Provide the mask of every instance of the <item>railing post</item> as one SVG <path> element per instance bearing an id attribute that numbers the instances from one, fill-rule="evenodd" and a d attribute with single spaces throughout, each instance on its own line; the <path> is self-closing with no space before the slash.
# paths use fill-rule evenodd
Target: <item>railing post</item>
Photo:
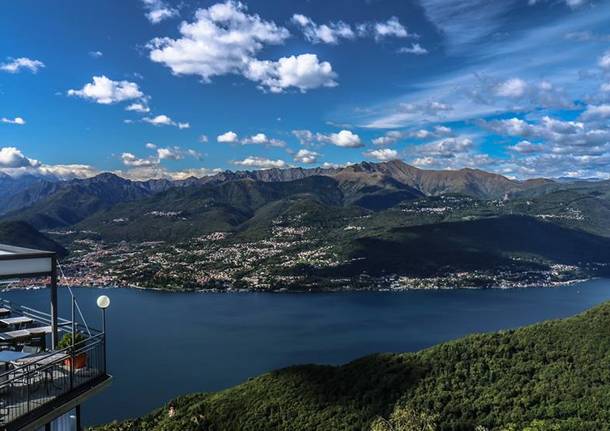
<path id="1" fill-rule="evenodd" d="M 103 373 L 107 375 L 107 364 L 106 359 L 107 355 L 106 346 L 106 310 L 104 307 L 103 312 L 103 342 L 102 346 L 103 350 Z"/>
<path id="2" fill-rule="evenodd" d="M 57 349 L 58 337 L 58 312 L 57 305 L 58 301 L 57 296 L 58 272 L 57 263 L 57 258 L 55 254 L 52 258 L 51 288 L 51 323 L 52 331 L 51 335 L 52 341 L 52 347 L 55 351 Z"/>

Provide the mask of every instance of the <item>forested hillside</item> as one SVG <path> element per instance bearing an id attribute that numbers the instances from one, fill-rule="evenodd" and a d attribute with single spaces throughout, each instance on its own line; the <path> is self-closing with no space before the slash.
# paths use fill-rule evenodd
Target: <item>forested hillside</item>
<path id="1" fill-rule="evenodd" d="M 372 355 L 339 367 L 308 365 L 279 370 L 252 379 L 236 387 L 218 393 L 186 395 L 172 402 L 176 410 L 175 417 L 169 417 L 167 405 L 143 418 L 98 427 L 96 431 L 342 431 L 373 430 L 416 431 L 526 430 L 530 431 L 559 430 L 584 431 L 607 430 L 610 423 L 610 339 L 610 302 L 577 316 L 559 321 L 551 321 L 515 330 L 471 336 L 414 353 Z"/>

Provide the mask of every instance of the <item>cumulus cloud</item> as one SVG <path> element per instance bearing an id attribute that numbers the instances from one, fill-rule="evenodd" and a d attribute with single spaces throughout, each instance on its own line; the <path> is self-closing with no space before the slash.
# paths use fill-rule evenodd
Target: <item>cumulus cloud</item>
<path id="1" fill-rule="evenodd" d="M 190 149 L 184 149 L 176 146 L 172 147 L 163 147 L 159 148 L 155 144 L 147 143 L 146 146 L 147 149 L 154 150 L 155 154 L 147 157 L 141 158 L 129 152 L 122 153 L 120 157 L 123 164 L 126 166 L 134 168 L 143 168 L 154 167 L 160 164 L 164 160 L 174 160 L 172 161 L 182 160 L 187 157 L 192 157 L 198 160 L 202 159 L 202 155 L 197 151 Z"/>
<path id="2" fill-rule="evenodd" d="M 312 164 L 317 163 L 320 156 L 320 154 L 316 152 L 305 149 L 301 149 L 294 155 L 294 161 L 299 163 L 308 164 Z"/>
<path id="3" fill-rule="evenodd" d="M 588 106 L 585 111 L 581 114 L 581 118 L 586 121 L 602 120 L 610 118 L 610 104 L 602 104 L 604 105 L 592 106 Z"/>
<path id="4" fill-rule="evenodd" d="M 238 135 L 234 132 L 232 131 L 228 131 L 223 134 L 217 136 L 217 142 L 222 143 L 237 143 L 239 139 Z"/>
<path id="5" fill-rule="evenodd" d="M 379 22 L 372 24 L 359 25 L 360 32 L 365 31 L 371 31 L 376 39 L 382 39 L 388 37 L 393 37 L 404 38 L 409 36 L 407 29 L 400 23 L 398 17 L 392 17 L 384 22 Z"/>
<path id="6" fill-rule="evenodd" d="M 162 114 L 152 117 L 145 117 L 141 120 L 155 126 L 172 126 L 176 127 L 180 129 L 185 129 L 190 128 L 190 124 L 187 122 L 175 122 L 171 117 Z"/>
<path id="7" fill-rule="evenodd" d="M 166 19 L 178 16 L 178 10 L 169 6 L 165 1 L 159 0 L 142 0 L 144 7 L 146 10 L 146 17 L 151 23 L 156 24 Z"/>
<path id="8" fill-rule="evenodd" d="M 297 56 L 283 57 L 276 61 L 269 61 L 253 60 L 249 62 L 247 70 L 244 71 L 244 76 L 254 81 L 259 82 L 261 86 L 275 93 L 280 93 L 289 88 L 294 87 L 298 89 L 303 93 L 309 90 L 321 87 L 333 87 L 337 86 L 336 79 L 338 75 L 334 72 L 330 63 L 325 61 L 320 62 L 316 54 L 302 54 Z"/>
<path id="9" fill-rule="evenodd" d="M 244 139 L 241 143 L 245 145 L 254 144 L 262 145 L 270 147 L 277 147 L 282 148 L 286 146 L 285 142 L 281 140 L 273 138 L 269 138 L 266 134 L 262 133 L 258 133 Z"/>
<path id="10" fill-rule="evenodd" d="M 89 56 L 93 58 L 101 58 L 103 55 L 104 54 L 100 51 L 89 51 Z"/>
<path id="11" fill-rule="evenodd" d="M 3 116 L 0 120 L 1 123 L 17 125 L 25 125 L 26 123 L 26 121 L 21 117 L 14 117 L 13 119 L 4 117 Z"/>
<path id="12" fill-rule="evenodd" d="M 339 147 L 350 148 L 357 148 L 363 146 L 361 139 L 358 135 L 348 130 L 341 130 L 340 132 L 331 134 L 326 136 L 322 136 L 322 140 L 329 142 L 334 145 Z"/>
<path id="13" fill-rule="evenodd" d="M 299 141 L 303 145 L 311 145 L 315 143 L 329 143 L 336 146 L 348 148 L 355 148 L 362 147 L 363 145 L 361 138 L 356 134 L 348 130 L 342 130 L 337 133 L 325 134 L 319 133 L 315 133 L 309 130 L 293 130 L 292 133 Z"/>
<path id="14" fill-rule="evenodd" d="M 134 167 L 141 167 L 152 166 L 158 164 L 158 160 L 153 158 L 137 158 L 134 154 L 127 152 L 123 152 L 121 156 L 122 163 L 127 166 Z"/>
<path id="15" fill-rule="evenodd" d="M 8 58 L 6 62 L 0 64 L 0 70 L 10 73 L 17 73 L 23 70 L 27 70 L 33 73 L 37 73 L 39 69 L 44 68 L 45 64 L 39 60 L 35 60 L 25 57 L 21 57 L 19 58 Z"/>
<path id="16" fill-rule="evenodd" d="M 267 44 L 281 44 L 289 35 L 289 31 L 272 22 L 263 20 L 260 16 L 247 14 L 245 5 L 239 2 L 230 1 L 216 4 L 206 9 L 199 9 L 195 15 L 195 21 L 191 23 L 183 22 L 179 29 L 182 37 L 178 39 L 164 38 L 156 38 L 149 43 L 151 60 L 165 64 L 177 75 L 186 74 L 197 74 L 207 81 L 215 76 L 241 72 L 244 66 Z"/>
<path id="17" fill-rule="evenodd" d="M 83 178 L 93 176 L 99 173 L 96 169 L 88 165 L 73 164 L 71 165 L 48 165 L 26 156 L 18 149 L 14 147 L 4 147 L 0 149 L 0 172 L 13 176 L 20 176 L 26 174 L 51 177 L 58 179 L 62 179 Z"/>
<path id="18" fill-rule="evenodd" d="M 22 152 L 18 149 L 14 147 L 4 147 L 0 149 L 0 168 L 12 168 L 31 167 L 39 165 L 38 161 L 25 157 Z"/>
<path id="19" fill-rule="evenodd" d="M 519 153 L 524 154 L 531 154 L 543 152 L 545 148 L 542 144 L 535 144 L 527 140 L 523 140 L 514 145 L 510 146 L 509 150 Z"/>
<path id="20" fill-rule="evenodd" d="M 71 89 L 67 92 L 69 96 L 79 97 L 93 101 L 100 104 L 109 104 L 142 98 L 144 95 L 140 90 L 137 84 L 129 81 L 115 81 L 103 75 L 93 77 L 93 82 L 85 84 L 83 88 L 79 90 Z"/>
<path id="21" fill-rule="evenodd" d="M 372 142 L 374 145 L 381 146 L 391 145 L 397 142 L 405 137 L 405 133 L 400 131 L 388 131 L 382 136 L 373 139 Z"/>
<path id="22" fill-rule="evenodd" d="M 382 149 L 373 150 L 363 153 L 366 157 L 374 159 L 378 161 L 386 161 L 393 160 L 398 158 L 398 152 L 395 150 L 386 148 Z"/>
<path id="23" fill-rule="evenodd" d="M 131 111 L 141 113 L 146 113 L 150 112 L 150 109 L 146 103 L 142 102 L 136 102 L 129 105 L 125 108 L 127 111 Z"/>
<path id="24" fill-rule="evenodd" d="M 209 82 L 213 77 L 230 74 L 242 75 L 248 79 L 258 82 L 260 87 L 278 93 L 290 87 L 294 87 L 304 92 L 312 88 L 336 86 L 336 76 L 329 62 L 319 61 L 315 54 L 303 54 L 296 56 L 282 57 L 276 61 L 258 59 L 257 55 L 265 46 L 282 44 L 290 35 L 287 29 L 272 22 L 264 20 L 257 14 L 249 14 L 245 5 L 235 1 L 227 1 L 197 11 L 193 23 L 183 22 L 179 29 L 181 37 L 177 39 L 166 37 L 153 39 L 148 45 L 151 60 L 166 65 L 176 75 L 199 75 L 204 82 Z"/>
<path id="25" fill-rule="evenodd" d="M 244 167 L 249 168 L 266 169 L 279 168 L 283 168 L 287 166 L 286 162 L 280 159 L 276 160 L 255 156 L 250 156 L 242 160 L 233 161 L 233 164 Z"/>
<path id="26" fill-rule="evenodd" d="M 198 141 L 198 142 L 203 143 L 207 143 L 208 141 L 208 136 L 204 134 L 203 134 L 199 136 Z"/>
<path id="27" fill-rule="evenodd" d="M 423 55 L 428 54 L 428 50 L 420 45 L 419 43 L 414 43 L 409 47 L 402 47 L 397 50 L 398 53 L 405 54 Z"/>

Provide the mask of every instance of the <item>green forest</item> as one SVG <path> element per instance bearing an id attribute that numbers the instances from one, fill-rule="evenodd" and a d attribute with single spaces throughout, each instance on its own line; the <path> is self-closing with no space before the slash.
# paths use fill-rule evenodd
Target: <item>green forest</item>
<path id="1" fill-rule="evenodd" d="M 221 392 L 186 395 L 142 418 L 97 427 L 95 431 L 280 431 L 468 431 L 545 431 L 566 430 L 583 431 L 610 430 L 610 302 L 565 320 L 549 321 L 515 330 L 473 335 L 414 353 L 372 355 L 338 367 L 310 365 L 297 366 L 271 372 Z"/>

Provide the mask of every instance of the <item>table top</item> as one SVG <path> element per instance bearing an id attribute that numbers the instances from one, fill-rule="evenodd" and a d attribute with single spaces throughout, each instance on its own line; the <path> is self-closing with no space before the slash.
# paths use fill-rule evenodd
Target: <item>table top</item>
<path id="1" fill-rule="evenodd" d="M 7 362 L 16 361 L 24 358 L 28 356 L 29 355 L 28 353 L 13 351 L 8 350 L 4 351 L 0 351 L 0 362 Z"/>
<path id="2" fill-rule="evenodd" d="M 19 316 L 15 317 L 12 317 L 0 319 L 0 323 L 4 324 L 5 325 L 10 325 L 24 323 L 28 323 L 33 322 L 33 319 L 23 316 Z"/>
<path id="3" fill-rule="evenodd" d="M 0 315 L 4 315 L 12 313 L 10 312 L 12 311 L 6 308 L 0 307 Z"/>
<path id="4" fill-rule="evenodd" d="M 28 365 L 35 363 L 35 364 L 40 366 L 47 365 L 54 362 L 63 360 L 68 358 L 70 355 L 63 353 L 56 353 L 52 354 L 48 353 L 39 353 L 41 354 L 29 355 L 13 361 L 15 365 L 19 366 Z"/>
<path id="5" fill-rule="evenodd" d="M 0 333 L 0 339 L 5 341 L 19 339 L 27 338 L 31 338 L 32 334 L 27 330 L 14 330 L 16 331 L 12 331 Z"/>

